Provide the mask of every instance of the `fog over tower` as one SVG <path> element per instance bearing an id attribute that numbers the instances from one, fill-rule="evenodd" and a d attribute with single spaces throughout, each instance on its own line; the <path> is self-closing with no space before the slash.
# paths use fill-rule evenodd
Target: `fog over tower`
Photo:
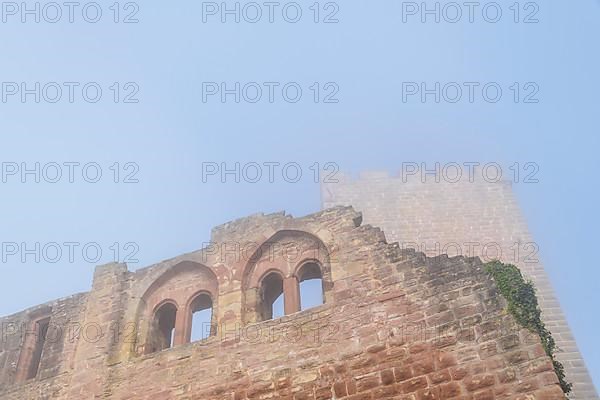
<path id="1" fill-rule="evenodd" d="M 338 182 L 321 183 L 321 201 L 323 209 L 339 205 L 352 206 L 363 214 L 365 223 L 382 228 L 389 242 L 398 242 L 401 248 L 414 248 L 432 257 L 442 254 L 473 256 L 480 256 L 484 262 L 496 258 L 504 262 L 517 265 L 535 284 L 545 324 L 553 334 L 559 349 L 556 357 L 564 364 L 567 377 L 573 384 L 573 392 L 569 398 L 580 400 L 594 400 L 599 398 L 590 376 L 544 268 L 539 259 L 539 249 L 528 229 L 518 204 L 510 182 L 484 178 L 481 173 L 465 174 L 457 181 L 453 178 L 447 179 L 438 175 L 415 173 L 392 176 L 386 171 L 364 172 L 356 179 L 348 175 L 339 175 L 334 178 Z"/>

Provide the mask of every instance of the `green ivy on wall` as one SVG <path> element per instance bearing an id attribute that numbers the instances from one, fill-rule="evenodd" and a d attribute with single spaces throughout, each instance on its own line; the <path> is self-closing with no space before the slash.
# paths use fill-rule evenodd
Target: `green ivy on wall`
<path id="1" fill-rule="evenodd" d="M 572 384 L 566 381 L 564 366 L 555 358 L 556 344 L 550 332 L 545 326 L 541 319 L 541 311 L 539 307 L 533 283 L 524 279 L 519 269 L 515 265 L 502 263 L 498 261 L 493 261 L 485 264 L 485 270 L 493 277 L 500 292 L 508 302 L 508 311 L 516 320 L 521 326 L 539 335 L 546 353 L 552 360 L 555 371 L 558 377 L 561 388 L 566 395 L 572 391 Z"/>

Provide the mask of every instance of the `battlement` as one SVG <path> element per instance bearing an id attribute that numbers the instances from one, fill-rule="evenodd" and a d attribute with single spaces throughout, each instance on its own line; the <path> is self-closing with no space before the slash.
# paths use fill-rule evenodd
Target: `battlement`
<path id="1" fill-rule="evenodd" d="M 337 172 L 323 180 L 323 186 L 330 186 L 338 184 L 353 184 L 385 182 L 386 181 L 405 184 L 428 183 L 464 184 L 469 183 L 485 183 L 512 186 L 513 182 L 524 182 L 532 183 L 537 177 L 537 167 L 533 165 L 525 167 L 515 164 L 511 166 L 504 166 L 495 162 L 485 163 L 463 162 L 429 163 L 404 162 L 400 170 L 363 170 L 356 174 L 352 174 L 345 172 Z"/>
<path id="2" fill-rule="evenodd" d="M 478 257 L 432 257 L 387 241 L 383 230 L 362 223 L 362 215 L 351 207 L 339 206 L 297 219 L 284 213 L 253 215 L 213 228 L 211 242 L 201 249 L 131 272 L 124 263 L 97 266 L 91 291 L 36 307 L 2 319 L 3 339 L 0 348 L 0 399 L 198 399 L 235 400 L 276 398 L 289 399 L 512 398 L 520 394 L 535 399 L 564 399 L 550 360 L 545 354 L 539 338 L 520 328 L 504 310 L 505 305 Z M 197 312 L 210 312 L 207 335 L 195 341 L 192 337 Z M 320 301 L 307 307 L 303 283 L 318 283 Z M 281 315 L 276 315 L 276 303 L 281 300 Z"/>

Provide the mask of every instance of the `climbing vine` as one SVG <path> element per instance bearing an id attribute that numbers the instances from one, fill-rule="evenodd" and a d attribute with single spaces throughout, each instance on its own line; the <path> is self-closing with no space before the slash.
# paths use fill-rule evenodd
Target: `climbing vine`
<path id="1" fill-rule="evenodd" d="M 521 326 L 539 335 L 546 353 L 552 360 L 555 371 L 558 377 L 561 388 L 565 394 L 569 394 L 572 389 L 572 384 L 567 382 L 564 370 L 564 366 L 555 358 L 556 344 L 550 332 L 545 326 L 541 319 L 541 311 L 539 307 L 533 283 L 524 279 L 519 269 L 515 265 L 509 264 L 504 264 L 498 261 L 492 261 L 485 264 L 485 268 L 495 281 L 500 292 L 508 302 L 508 311 L 516 320 Z"/>

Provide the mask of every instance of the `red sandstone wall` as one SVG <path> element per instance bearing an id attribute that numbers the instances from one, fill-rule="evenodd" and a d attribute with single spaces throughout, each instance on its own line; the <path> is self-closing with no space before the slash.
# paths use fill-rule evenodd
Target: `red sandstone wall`
<path id="1" fill-rule="evenodd" d="M 85 311 L 83 307 L 87 294 L 79 294 L 67 298 L 44 304 L 10 316 L 5 317 L 0 319 L 0 328 L 2 335 L 0 342 L 0 392 L 13 393 L 12 397 L 6 398 L 23 398 L 40 399 L 51 394 L 58 396 L 62 393 L 62 386 L 54 382 L 65 380 L 60 377 L 70 373 L 81 327 L 80 323 Z M 34 335 L 29 323 L 32 318 L 41 315 L 49 315 L 51 319 L 48 336 L 44 346 L 38 374 L 39 379 L 18 385 L 16 381 L 17 369 L 23 343 L 27 337 Z M 22 393 L 33 393 L 26 396 Z"/>
<path id="2" fill-rule="evenodd" d="M 260 243 L 278 235 L 282 231 L 302 231 L 322 241 L 327 253 L 323 258 L 330 269 L 325 305 L 270 321 L 246 324 L 242 281 L 251 262 L 243 259 L 222 259 L 219 254 L 191 253 L 136 272 L 128 272 L 124 265 L 110 265 L 97 268 L 92 291 L 85 297 L 83 323 L 99 327 L 105 334 L 90 340 L 79 337 L 73 356 L 59 361 L 61 374 L 36 379 L 24 385 L 1 385 L 0 399 L 133 399 L 148 400 L 171 399 L 234 400 L 257 399 L 411 399 L 511 399 L 532 400 L 564 399 L 549 359 L 544 355 L 539 339 L 518 328 L 504 310 L 505 305 L 478 259 L 437 257 L 433 258 L 386 243 L 382 231 L 360 223 L 360 215 L 348 208 L 334 208 L 308 217 L 293 219 L 282 214 L 250 217 L 215 229 L 212 237 L 222 242 L 243 238 Z M 205 341 L 183 345 L 151 355 L 141 355 L 136 350 L 145 336 L 141 325 L 130 343 L 128 334 L 107 335 L 132 320 L 143 325 L 144 299 L 150 288 L 184 261 L 202 263 L 214 271 L 219 285 L 217 318 L 219 323 L 217 335 Z"/>
<path id="3" fill-rule="evenodd" d="M 434 261 L 418 255 L 404 254 L 400 266 L 383 265 L 371 271 L 381 279 L 374 283 L 372 276 L 355 276 L 340 284 L 335 303 L 286 317 L 281 320 L 250 325 L 238 335 L 233 327 L 205 344 L 192 344 L 115 366 L 110 372 L 110 399 L 260 399 L 271 398 L 294 399 L 328 399 L 337 398 L 360 399 L 563 399 L 549 359 L 545 355 L 538 339 L 515 327 L 512 320 L 502 312 L 503 303 L 482 271 L 479 261 L 460 258 Z M 396 280 L 409 280 L 409 289 L 399 289 Z"/>
<path id="4" fill-rule="evenodd" d="M 494 258 L 517 265 L 535 283 L 544 321 L 552 332 L 560 351 L 556 357 L 564 364 L 568 380 L 574 384 L 572 400 L 595 400 L 599 398 L 565 317 L 541 261 L 543 253 L 530 233 L 510 183 L 506 181 L 495 183 L 487 182 L 478 169 L 472 182 L 465 176 L 456 183 L 452 183 L 438 174 L 438 183 L 434 175 L 391 176 L 386 172 L 365 173 L 358 179 L 339 175 L 339 183 L 322 184 L 322 207 L 327 208 L 339 205 L 351 206 L 364 214 L 365 222 L 383 228 L 389 241 L 398 241 L 403 248 L 415 248 L 431 256 L 443 254 L 455 255 L 480 256 L 488 261 Z"/>

